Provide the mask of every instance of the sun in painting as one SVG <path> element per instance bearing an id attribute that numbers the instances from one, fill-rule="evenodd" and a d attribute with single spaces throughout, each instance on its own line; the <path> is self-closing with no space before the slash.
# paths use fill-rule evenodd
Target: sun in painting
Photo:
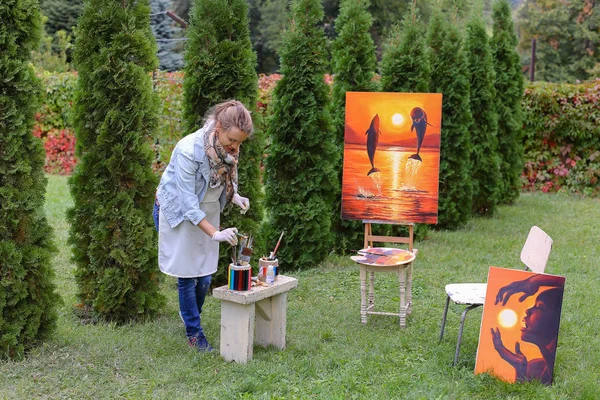
<path id="1" fill-rule="evenodd" d="M 498 322 L 502 327 L 509 328 L 513 327 L 517 322 L 517 316 L 516 312 L 510 309 L 504 309 L 499 313 L 498 318 Z"/>
<path id="2" fill-rule="evenodd" d="M 404 119 L 403 115 L 399 113 L 395 113 L 392 117 L 392 122 L 395 126 L 399 126 L 403 124 L 404 120 Z"/>

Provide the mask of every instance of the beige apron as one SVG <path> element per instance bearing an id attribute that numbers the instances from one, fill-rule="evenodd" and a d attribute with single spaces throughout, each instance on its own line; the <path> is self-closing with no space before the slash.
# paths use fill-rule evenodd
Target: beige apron
<path id="1" fill-rule="evenodd" d="M 219 249 L 219 243 L 214 241 L 197 226 L 186 220 L 172 229 L 163 213 L 159 213 L 159 255 L 158 259 L 160 271 L 170 276 L 185 278 L 206 276 L 215 273 L 218 267 Z M 218 230 L 220 222 L 220 207 L 219 198 L 223 189 L 223 185 L 215 189 L 209 188 L 203 200 L 200 205 L 200 209 L 206 214 L 206 220 Z"/>

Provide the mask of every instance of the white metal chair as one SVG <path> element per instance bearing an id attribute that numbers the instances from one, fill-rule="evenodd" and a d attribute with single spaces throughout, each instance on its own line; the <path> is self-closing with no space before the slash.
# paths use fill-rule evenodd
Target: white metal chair
<path id="1" fill-rule="evenodd" d="M 469 311 L 484 304 L 487 286 L 487 283 L 459 283 L 445 285 L 447 296 L 442 322 L 439 341 L 441 341 L 443 337 L 448 309 L 450 301 L 459 304 L 467 306 L 462 313 L 460 323 L 453 365 L 456 365 L 458 361 L 465 318 Z M 520 256 L 521 260 L 525 265 L 527 269 L 537 273 L 543 273 L 545 269 L 553 241 L 543 230 L 534 225 L 530 230 Z"/>

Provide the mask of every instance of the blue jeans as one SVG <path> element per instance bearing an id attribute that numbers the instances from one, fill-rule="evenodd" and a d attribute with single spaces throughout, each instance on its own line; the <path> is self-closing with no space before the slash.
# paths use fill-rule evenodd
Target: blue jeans
<path id="1" fill-rule="evenodd" d="M 211 275 L 191 278 L 178 278 L 178 289 L 180 310 L 186 329 L 186 334 L 188 338 L 195 336 L 203 336 L 203 330 L 201 326 L 201 320 L 200 316 L 206 295 L 209 289 L 211 281 Z"/>
<path id="2" fill-rule="evenodd" d="M 155 225 L 155 226 L 158 233 L 159 227 L 159 215 L 160 207 L 157 202 L 157 200 L 155 200 L 153 210 L 153 217 Z"/>

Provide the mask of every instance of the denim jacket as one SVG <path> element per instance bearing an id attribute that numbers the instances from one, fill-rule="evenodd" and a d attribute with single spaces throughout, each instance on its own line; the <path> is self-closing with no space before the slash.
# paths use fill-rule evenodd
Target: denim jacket
<path id="1" fill-rule="evenodd" d="M 206 215 L 200 208 L 200 204 L 207 192 L 210 169 L 209 162 L 204 149 L 204 132 L 212 127 L 213 123 L 207 123 L 204 127 L 180 140 L 173 151 L 170 162 L 162 175 L 157 192 L 157 198 L 160 206 L 160 210 L 166 218 L 170 226 L 174 228 L 186 219 L 196 226 Z M 226 202 L 226 193 L 224 189 L 219 199 L 221 212 Z"/>

